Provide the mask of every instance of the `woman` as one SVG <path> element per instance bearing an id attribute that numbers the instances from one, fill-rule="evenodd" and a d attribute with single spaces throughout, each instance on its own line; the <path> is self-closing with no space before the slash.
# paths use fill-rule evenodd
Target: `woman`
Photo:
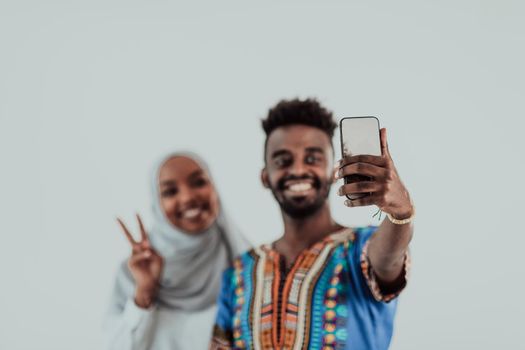
<path id="1" fill-rule="evenodd" d="M 242 235 L 232 226 L 220 204 L 218 194 L 211 180 L 210 174 L 204 163 L 195 155 L 186 153 L 175 153 L 163 158 L 155 168 L 152 178 L 153 208 L 154 225 L 148 234 L 137 214 L 142 239 L 135 241 L 124 223 L 117 219 L 132 248 L 131 257 L 122 264 L 118 272 L 106 325 L 108 336 L 107 348 L 121 350 L 136 349 L 173 350 L 207 349 L 215 316 L 215 302 L 219 289 L 223 270 L 231 263 L 233 258 L 249 247 Z"/>

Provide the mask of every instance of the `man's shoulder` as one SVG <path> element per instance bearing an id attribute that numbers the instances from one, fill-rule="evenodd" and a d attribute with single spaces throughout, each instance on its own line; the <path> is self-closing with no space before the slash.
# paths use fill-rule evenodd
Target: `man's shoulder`
<path id="1" fill-rule="evenodd" d="M 344 227 L 328 236 L 327 239 L 332 242 L 337 243 L 348 241 L 353 241 L 357 239 L 368 239 L 376 230 L 378 226 L 368 225 L 369 226 Z M 271 248 L 271 243 L 266 243 L 252 248 L 238 256 L 234 259 L 232 269 L 238 268 L 258 259 L 264 255 L 267 255 Z"/>
<path id="2" fill-rule="evenodd" d="M 370 235 L 372 234 L 377 230 L 378 226 L 376 225 L 369 225 L 365 226 L 361 226 L 352 228 L 353 232 L 358 235 Z"/>
<path id="3" fill-rule="evenodd" d="M 272 248 L 272 243 L 266 243 L 252 248 L 238 256 L 233 260 L 233 266 L 230 268 L 233 270 L 237 269 L 241 269 L 253 263 L 257 263 L 261 258 L 266 257 L 271 254 Z"/>
<path id="4" fill-rule="evenodd" d="M 233 260 L 233 264 L 232 268 L 238 267 L 241 265 L 243 265 L 257 257 L 258 253 L 257 252 L 261 250 L 266 245 L 260 245 L 262 246 L 252 248 L 239 255 Z"/>
<path id="5" fill-rule="evenodd" d="M 232 263 L 224 272 L 223 277 L 227 283 L 235 285 L 238 282 L 237 277 L 247 272 L 251 271 L 250 267 L 257 259 L 257 255 L 256 251 L 259 248 L 253 248 L 237 256 L 233 259 Z"/>

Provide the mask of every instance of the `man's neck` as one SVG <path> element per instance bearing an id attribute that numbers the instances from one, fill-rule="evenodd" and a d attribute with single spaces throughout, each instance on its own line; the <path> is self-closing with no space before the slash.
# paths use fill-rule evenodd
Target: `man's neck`
<path id="1" fill-rule="evenodd" d="M 280 254 L 284 256 L 287 266 L 294 262 L 298 255 L 305 249 L 320 241 L 330 234 L 343 228 L 332 219 L 328 202 L 315 213 L 308 217 L 299 219 L 293 218 L 283 212 L 284 230 L 284 235 L 274 243 L 275 248 Z"/>

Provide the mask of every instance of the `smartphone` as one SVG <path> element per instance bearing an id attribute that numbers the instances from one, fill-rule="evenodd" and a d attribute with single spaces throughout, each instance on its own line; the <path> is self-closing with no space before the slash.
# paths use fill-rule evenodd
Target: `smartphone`
<path id="1" fill-rule="evenodd" d="M 379 121 L 376 117 L 370 116 L 364 117 L 345 117 L 340 120 L 341 152 L 343 157 L 358 155 L 370 155 L 381 156 L 380 131 L 380 126 Z M 354 174 L 344 177 L 345 184 L 361 181 L 367 181 L 371 178 L 367 176 Z M 368 193 L 349 194 L 346 198 L 353 199 L 363 198 L 371 194 Z"/>

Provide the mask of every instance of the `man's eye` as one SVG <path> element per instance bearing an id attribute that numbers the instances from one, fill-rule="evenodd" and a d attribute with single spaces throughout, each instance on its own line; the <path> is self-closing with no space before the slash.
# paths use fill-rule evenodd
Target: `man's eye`
<path id="1" fill-rule="evenodd" d="M 313 155 L 308 155 L 307 157 L 306 155 L 305 162 L 308 164 L 312 164 L 316 163 L 319 159 L 319 158 Z"/>
<path id="2" fill-rule="evenodd" d="M 161 192 L 161 196 L 164 198 L 166 197 L 170 197 L 174 196 L 178 193 L 178 189 L 176 188 L 169 188 L 167 189 L 166 189 Z"/>
<path id="3" fill-rule="evenodd" d="M 291 164 L 291 160 L 290 158 L 280 157 L 275 159 L 275 165 L 280 168 L 282 168 L 287 166 Z"/>

